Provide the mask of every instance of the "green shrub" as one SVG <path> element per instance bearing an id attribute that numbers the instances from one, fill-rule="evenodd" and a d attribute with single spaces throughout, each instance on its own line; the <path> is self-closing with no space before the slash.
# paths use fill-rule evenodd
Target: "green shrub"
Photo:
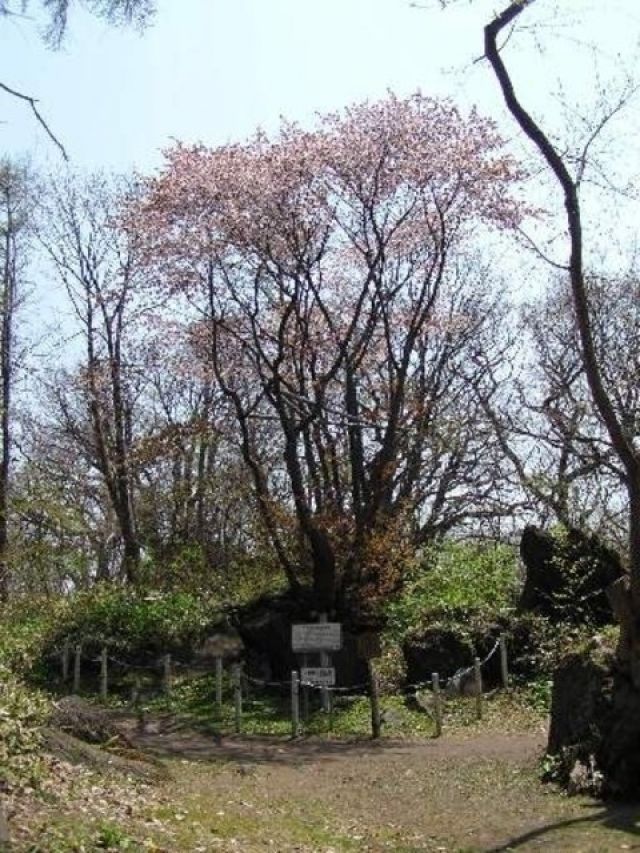
<path id="1" fill-rule="evenodd" d="M 268 549 L 261 549 L 254 553 L 237 553 L 219 564 L 213 563 L 202 546 L 195 543 L 187 543 L 174 548 L 171 553 L 148 554 L 140 565 L 140 585 L 145 588 L 168 593 L 182 592 L 205 598 L 214 597 L 222 602 L 237 605 L 266 594 L 278 592 L 287 588 L 286 578 L 279 564 Z"/>
<path id="2" fill-rule="evenodd" d="M 224 616 L 217 602 L 186 593 L 143 595 L 127 589 L 100 586 L 58 599 L 19 600 L 3 608 L 0 621 L 0 663 L 15 673 L 40 683 L 50 683 L 52 673 L 59 670 L 58 657 L 66 640 L 72 644 L 81 643 L 86 654 L 93 656 L 105 645 L 127 659 L 143 661 L 167 653 L 188 657 L 221 622 Z"/>
<path id="3" fill-rule="evenodd" d="M 418 634 L 436 620 L 457 621 L 467 619 L 470 613 L 490 613 L 494 616 L 512 609 L 520 583 L 517 561 L 514 549 L 505 545 L 490 545 L 461 542 L 449 542 L 428 550 L 406 582 L 402 594 L 387 606 L 388 628 L 394 637 L 404 637 L 411 634 Z"/>
<path id="4" fill-rule="evenodd" d="M 57 599 L 29 597 L 31 598 L 20 598 L 3 605 L 0 611 L 0 666 L 4 666 L 16 673 L 24 673 L 40 660 L 44 649 L 49 643 L 51 635 L 65 618 L 68 611 L 68 600 L 61 598 Z"/>
<path id="5" fill-rule="evenodd" d="M 4 666 L 0 666 L 0 682 L 2 686 L 0 693 L 0 779 L 10 785 L 20 782 L 29 781 L 33 783 L 39 767 L 40 727 L 46 720 L 49 710 L 49 703 L 44 695 L 26 687 Z"/>
<path id="6" fill-rule="evenodd" d="M 156 655 L 163 653 L 188 653 L 197 646 L 223 617 L 218 603 L 187 593 L 174 593 L 141 595 L 127 589 L 104 587 L 96 587 L 90 591 L 79 593 L 69 598 L 67 606 L 48 637 L 51 648 L 59 648 L 65 640 L 82 643 L 86 647 L 109 646 L 136 656 Z"/>

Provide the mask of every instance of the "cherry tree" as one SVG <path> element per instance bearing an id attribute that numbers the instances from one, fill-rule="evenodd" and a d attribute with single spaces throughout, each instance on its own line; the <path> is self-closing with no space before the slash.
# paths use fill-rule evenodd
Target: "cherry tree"
<path id="1" fill-rule="evenodd" d="M 512 229 L 523 214 L 513 190 L 522 173 L 505 151 L 492 123 L 475 114 L 464 118 L 453 105 L 418 95 L 359 105 L 321 119 L 313 132 L 286 123 L 273 141 L 260 133 L 246 143 L 217 148 L 174 146 L 161 173 L 148 181 L 145 201 L 129 211 L 129 227 L 137 231 L 146 263 L 161 291 L 186 298 L 194 315 L 189 327 L 236 418 L 241 447 L 263 520 L 291 587 L 297 590 L 310 576 L 318 605 L 356 613 L 396 586 L 408 526 L 424 526 L 427 512 L 420 483 L 431 462 L 436 504 L 460 488 L 456 453 L 467 382 L 463 368 L 480 339 L 491 345 L 492 299 L 473 256 L 479 235 L 489 228 Z M 470 443 L 458 442 L 467 469 Z"/>

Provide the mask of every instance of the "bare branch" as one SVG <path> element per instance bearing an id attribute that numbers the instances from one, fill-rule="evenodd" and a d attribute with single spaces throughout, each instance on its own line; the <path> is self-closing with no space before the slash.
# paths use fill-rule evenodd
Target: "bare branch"
<path id="1" fill-rule="evenodd" d="M 28 103 L 37 120 L 50 138 L 60 151 L 64 160 L 68 162 L 69 158 L 64 146 L 50 128 L 46 121 L 41 114 L 36 106 L 37 100 L 30 96 L 20 92 L 8 86 L 4 83 L 0 81 L 0 89 L 15 97 Z"/>

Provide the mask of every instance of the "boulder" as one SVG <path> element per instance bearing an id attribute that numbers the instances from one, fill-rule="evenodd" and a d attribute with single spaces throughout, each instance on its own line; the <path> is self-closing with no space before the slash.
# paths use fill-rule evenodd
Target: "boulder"
<path id="1" fill-rule="evenodd" d="M 292 670 L 299 669 L 301 665 L 320 666 L 319 654 L 299 655 L 294 653 L 291 646 L 291 624 L 318 621 L 318 612 L 314 609 L 315 603 L 312 594 L 300 593 L 294 597 L 290 594 L 265 596 L 236 611 L 233 617 L 233 625 L 244 646 L 244 655 L 248 672 L 258 678 L 276 681 L 288 681 Z M 341 686 L 367 683 L 368 678 L 366 664 L 359 652 L 356 637 L 343 630 L 343 646 L 340 651 L 331 653 L 331 665 L 335 667 L 337 682 Z"/>
<path id="2" fill-rule="evenodd" d="M 624 574 L 619 555 L 600 540 L 597 536 L 572 528 L 561 538 L 556 538 L 533 526 L 526 526 L 523 532 L 520 545 L 520 553 L 526 569 L 526 577 L 518 605 L 518 610 L 537 613 L 555 622 L 589 623 L 595 626 L 610 624 L 613 620 L 605 589 Z"/>
<path id="3" fill-rule="evenodd" d="M 506 638 L 509 672 L 512 679 L 521 682 L 527 682 L 547 672 L 550 676 L 553 659 L 549 652 L 556 641 L 557 629 L 544 617 L 529 613 L 513 613 L 491 620 L 470 612 L 456 614 L 445 622 L 438 623 L 416 637 L 411 637 L 404 641 L 402 649 L 406 667 L 406 684 L 421 683 L 430 680 L 432 672 L 438 672 L 443 684 L 458 672 L 471 666 L 476 655 L 483 661 L 493 650 L 496 641 L 501 634 Z M 502 685 L 500 655 L 497 649 L 482 667 L 483 686 L 489 690 Z"/>
<path id="4" fill-rule="evenodd" d="M 236 630 L 229 628 L 228 631 L 215 633 L 206 638 L 200 648 L 196 650 L 195 657 L 198 662 L 209 665 L 218 657 L 228 660 L 236 660 L 241 657 L 244 647 L 241 637 Z"/>
<path id="5" fill-rule="evenodd" d="M 403 645 L 403 651 L 406 664 L 406 679 L 409 684 L 423 683 L 431 679 L 432 673 L 438 672 L 443 680 L 454 674 L 458 670 L 470 664 L 473 659 L 473 647 L 468 638 L 452 626 L 429 629 L 419 637 L 406 640 Z"/>
<path id="6" fill-rule="evenodd" d="M 640 796 L 640 690 L 634 687 L 628 674 L 618 665 L 613 642 L 598 636 L 588 647 L 567 656 L 555 673 L 552 693 L 551 720 L 547 750 L 552 759 L 549 763 L 552 778 L 571 791 L 581 791 L 602 796 L 637 800 Z"/>

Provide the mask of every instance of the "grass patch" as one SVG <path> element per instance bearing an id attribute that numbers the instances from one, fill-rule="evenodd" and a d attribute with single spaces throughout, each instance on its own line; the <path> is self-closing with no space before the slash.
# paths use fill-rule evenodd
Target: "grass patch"
<path id="1" fill-rule="evenodd" d="M 477 721 L 475 699 L 463 697 L 443 699 L 444 730 L 471 733 L 486 730 L 512 732 L 540 726 L 547 713 L 550 689 L 547 682 L 537 682 L 508 692 L 498 691 L 484 697 L 483 720 Z M 171 696 L 157 695 L 141 705 L 142 709 L 152 714 L 174 714 L 205 733 L 227 735 L 235 733 L 235 708 L 231 694 L 231 686 L 226 678 L 222 707 L 216 706 L 214 677 L 209 674 L 175 681 Z M 333 695 L 331 713 L 321 710 L 318 691 L 309 691 L 307 701 L 302 690 L 300 701 L 300 734 L 309 736 L 368 737 L 371 733 L 371 708 L 368 696 L 349 696 Z M 241 726 L 241 734 L 261 736 L 290 736 L 292 731 L 289 687 L 266 689 L 252 688 L 248 696 L 243 696 Z M 400 738 L 430 738 L 435 736 L 435 717 L 412 699 L 399 695 L 382 695 L 381 702 L 383 737 Z M 431 694 L 427 691 L 421 694 L 424 706 L 431 706 Z"/>

